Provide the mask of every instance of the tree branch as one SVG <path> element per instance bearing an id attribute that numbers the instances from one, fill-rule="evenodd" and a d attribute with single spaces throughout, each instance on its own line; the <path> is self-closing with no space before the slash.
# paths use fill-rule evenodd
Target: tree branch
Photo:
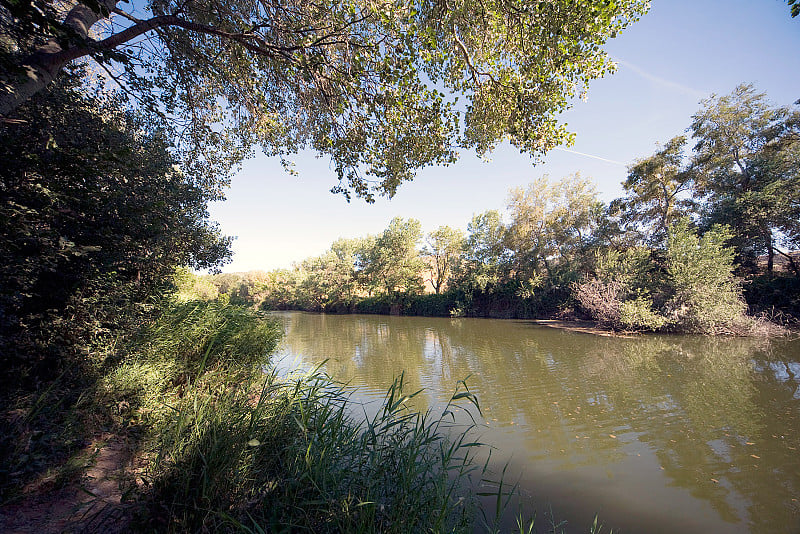
<path id="1" fill-rule="evenodd" d="M 163 15 L 144 20 L 137 19 L 116 9 L 116 0 L 106 0 L 104 6 L 108 11 L 117 13 L 135 23 L 125 29 L 100 41 L 87 43 L 89 28 L 102 17 L 82 4 L 72 9 L 65 19 L 65 24 L 74 29 L 86 44 L 63 49 L 54 39 L 47 43 L 21 63 L 18 75 L 0 81 L 0 116 L 5 117 L 37 92 L 52 82 L 58 72 L 71 61 L 102 52 L 113 50 L 155 29 L 169 27 L 177 27 L 193 32 L 216 36 L 236 43 L 254 54 L 272 58 L 280 58 L 291 62 L 296 61 L 292 54 L 307 47 L 303 45 L 279 46 L 269 42 L 263 37 L 253 31 L 234 33 L 184 19 L 176 15 Z M 338 32 L 334 31 L 317 40 L 312 46 L 330 46 L 344 42 L 330 39 Z"/>

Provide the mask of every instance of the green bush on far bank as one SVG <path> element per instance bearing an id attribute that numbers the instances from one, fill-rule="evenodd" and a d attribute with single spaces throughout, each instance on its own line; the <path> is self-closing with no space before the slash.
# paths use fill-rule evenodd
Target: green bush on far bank
<path id="1" fill-rule="evenodd" d="M 596 320 L 609 327 L 628 330 L 671 331 L 706 334 L 748 335 L 759 332 L 770 333 L 779 329 L 765 321 L 746 316 L 747 307 L 742 292 L 741 283 L 734 275 L 733 249 L 724 245 L 731 235 L 726 227 L 714 227 L 701 237 L 691 228 L 689 219 L 685 218 L 673 225 L 668 231 L 666 248 L 663 259 L 655 259 L 648 249 L 630 249 L 622 253 L 611 251 L 598 256 L 595 277 L 575 285 L 575 294 L 583 309 Z"/>

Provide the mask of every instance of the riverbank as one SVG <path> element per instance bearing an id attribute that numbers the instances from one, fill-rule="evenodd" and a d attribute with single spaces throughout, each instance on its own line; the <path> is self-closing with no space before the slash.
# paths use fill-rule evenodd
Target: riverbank
<path id="1" fill-rule="evenodd" d="M 769 317 L 764 314 L 753 316 L 742 316 L 732 325 L 715 333 L 696 332 L 691 329 L 669 328 L 658 330 L 639 328 L 622 328 L 618 325 L 600 321 L 582 318 L 573 308 L 551 310 L 551 314 L 529 314 L 516 312 L 511 308 L 492 310 L 486 313 L 445 313 L 446 306 L 419 305 L 417 299 L 408 299 L 405 304 L 391 305 L 380 299 L 368 299 L 354 304 L 346 308 L 340 307 L 324 310 L 293 307 L 283 307 L 276 310 L 269 306 L 262 306 L 263 310 L 280 311 L 300 311 L 312 313 L 329 313 L 335 315 L 375 315 L 442 318 L 465 318 L 515 320 L 529 321 L 534 324 L 568 331 L 606 337 L 634 337 L 638 335 L 650 333 L 716 335 L 726 337 L 749 337 L 774 338 L 800 333 L 800 324 L 791 317 Z M 449 297 L 442 295 L 420 295 L 425 302 L 442 302 L 449 303 Z"/>
<path id="2" fill-rule="evenodd" d="M 106 357 L 93 384 L 81 391 L 83 402 L 71 409 L 70 417 L 83 423 L 81 439 L 89 443 L 49 461 L 48 470 L 17 474 L 16 484 L 4 483 L 0 531 L 57 532 L 107 527 L 113 531 L 139 530 L 172 532 L 304 529 L 312 531 L 365 532 L 472 531 L 478 518 L 475 498 L 462 480 L 466 476 L 481 477 L 480 468 L 471 463 L 473 444 L 468 428 L 454 428 L 447 417 L 452 404 L 437 412 L 413 413 L 405 404 L 417 394 L 406 392 L 402 375 L 388 388 L 382 408 L 364 422 L 351 418 L 350 391 L 317 371 L 285 378 L 262 370 L 280 337 L 280 324 L 263 314 L 222 301 L 163 301 L 158 317 Z M 18 437 L 40 436 L 47 428 L 29 414 L 11 422 Z M 30 449 L 30 442 L 4 459 L 3 471 L 48 451 Z M 477 400 L 461 387 L 450 400 L 477 410 Z M 59 407 L 49 406 L 51 417 Z M 491 530 L 492 519 L 482 526 Z"/>

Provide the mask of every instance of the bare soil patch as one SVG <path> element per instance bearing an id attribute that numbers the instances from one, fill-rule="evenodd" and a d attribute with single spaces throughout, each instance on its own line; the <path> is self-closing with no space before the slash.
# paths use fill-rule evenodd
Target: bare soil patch
<path id="1" fill-rule="evenodd" d="M 61 488 L 54 488 L 55 476 L 50 476 L 25 487 L 23 499 L 0 509 L 0 532 L 27 534 L 39 533 L 88 532 L 119 533 L 127 531 L 130 521 L 130 510 L 123 501 L 126 494 L 133 486 L 131 472 L 132 447 L 120 436 L 103 435 L 82 452 L 88 460 L 87 468 L 78 480 Z"/>

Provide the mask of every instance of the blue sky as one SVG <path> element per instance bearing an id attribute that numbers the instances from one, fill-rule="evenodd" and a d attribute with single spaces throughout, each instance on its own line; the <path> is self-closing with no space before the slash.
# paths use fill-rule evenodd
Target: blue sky
<path id="1" fill-rule="evenodd" d="M 785 105 L 800 99 L 800 18 L 791 19 L 785 0 L 653 0 L 650 12 L 605 46 L 619 67 L 615 74 L 590 84 L 587 101 L 578 101 L 561 118 L 577 136 L 574 146 L 549 152 L 541 165 L 533 166 L 529 158 L 508 146 L 500 146 L 485 162 L 466 152 L 456 165 L 423 169 L 413 182 L 402 185 L 394 199 L 379 198 L 371 206 L 355 198 L 349 205 L 342 196 L 328 193 L 336 179 L 326 159 L 317 159 L 313 153 L 303 153 L 294 158 L 299 176 L 286 175 L 278 161 L 261 155 L 247 162 L 233 181 L 225 202 L 215 203 L 210 212 L 225 234 L 236 236 L 233 261 L 222 270 L 229 272 L 290 267 L 293 262 L 324 252 L 335 239 L 379 233 L 394 216 L 419 218 L 426 233 L 444 224 L 465 229 L 473 214 L 505 207 L 508 190 L 546 174 L 553 180 L 578 171 L 595 182 L 604 202 L 620 196 L 627 165 L 656 151 L 657 145 L 685 132 L 700 100 L 714 94 L 729 94 L 738 83 L 752 83 L 776 104 Z"/>

